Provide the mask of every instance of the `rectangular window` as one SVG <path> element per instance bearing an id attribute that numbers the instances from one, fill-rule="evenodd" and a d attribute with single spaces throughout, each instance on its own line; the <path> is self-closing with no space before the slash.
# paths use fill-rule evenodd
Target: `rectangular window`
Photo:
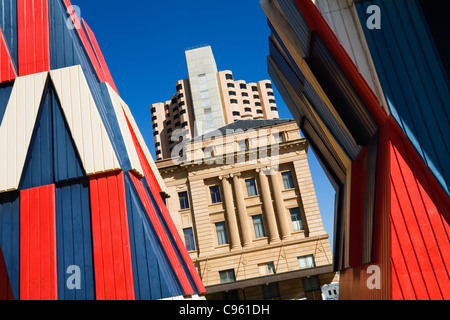
<path id="1" fill-rule="evenodd" d="M 180 84 L 176 86 L 176 91 L 178 91 L 182 89 L 183 88 L 182 84 Z"/>
<path id="2" fill-rule="evenodd" d="M 239 103 L 238 102 L 238 100 L 236 99 L 230 99 L 230 103 L 235 104 Z"/>
<path id="3" fill-rule="evenodd" d="M 314 255 L 308 255 L 306 256 L 298 257 L 298 262 L 300 269 L 306 269 L 315 267 Z"/>
<path id="4" fill-rule="evenodd" d="M 278 298 L 280 297 L 279 286 L 278 288 L 278 283 L 274 282 L 275 283 L 271 283 L 263 285 L 262 284 L 263 295 L 264 299 L 271 299 Z"/>
<path id="5" fill-rule="evenodd" d="M 195 245 L 193 233 L 193 229 L 191 228 L 187 228 L 183 230 L 185 239 L 186 248 L 188 251 L 193 250 L 195 250 Z"/>
<path id="6" fill-rule="evenodd" d="M 294 184 L 291 172 L 289 171 L 287 172 L 282 173 L 282 177 L 284 186 L 285 191 L 286 190 L 294 188 Z"/>
<path id="7" fill-rule="evenodd" d="M 223 283 L 233 282 L 236 281 L 235 276 L 234 268 L 229 270 L 219 271 L 220 278 L 220 282 Z"/>
<path id="8" fill-rule="evenodd" d="M 294 209 L 290 209 L 290 213 L 292 222 L 293 229 L 294 231 L 298 231 L 303 230 L 303 223 L 301 218 L 300 209 L 298 208 L 292 208 Z"/>
<path id="9" fill-rule="evenodd" d="M 182 192 L 178 194 L 180 203 L 180 210 L 189 209 L 190 206 L 189 205 L 188 193 L 186 192 Z"/>
<path id="10" fill-rule="evenodd" d="M 257 191 L 255 179 L 249 179 L 245 180 L 247 191 L 247 193 L 249 197 L 257 195 Z"/>
<path id="11" fill-rule="evenodd" d="M 248 149 L 248 141 L 246 140 L 241 140 L 237 142 L 239 151 L 247 151 Z"/>
<path id="12" fill-rule="evenodd" d="M 225 76 L 227 80 L 233 80 L 233 78 L 232 74 L 226 74 Z"/>
<path id="13" fill-rule="evenodd" d="M 230 96 L 236 96 L 236 92 L 234 91 L 230 91 L 228 92 Z"/>
<path id="14" fill-rule="evenodd" d="M 256 238 L 260 238 L 265 237 L 265 232 L 263 222 L 262 215 L 252 216 L 254 228 Z"/>
<path id="15" fill-rule="evenodd" d="M 219 186 L 211 186 L 210 189 L 211 201 L 213 204 L 222 202 L 221 199 L 220 193 L 220 189 Z"/>
<path id="16" fill-rule="evenodd" d="M 258 267 L 260 275 L 264 276 L 266 275 L 275 274 L 275 270 L 274 263 L 272 262 L 267 263 L 259 264 Z"/>
<path id="17" fill-rule="evenodd" d="M 227 239 L 225 222 L 220 222 L 215 224 L 216 228 L 217 237 L 218 243 L 218 245 L 228 244 L 228 240 Z"/>
<path id="18" fill-rule="evenodd" d="M 232 83 L 228 83 L 227 86 L 229 88 L 235 88 L 235 85 Z"/>
<path id="19" fill-rule="evenodd" d="M 320 287 L 320 282 L 317 276 L 313 276 L 306 278 L 302 278 L 303 286 L 305 292 L 317 290 L 321 290 Z"/>
<path id="20" fill-rule="evenodd" d="M 265 87 L 266 85 L 266 88 L 270 89 L 268 88 L 272 88 L 272 85 L 270 83 L 266 83 Z"/>
<path id="21" fill-rule="evenodd" d="M 240 112 L 236 111 L 233 111 L 232 114 L 234 116 L 240 116 Z"/>

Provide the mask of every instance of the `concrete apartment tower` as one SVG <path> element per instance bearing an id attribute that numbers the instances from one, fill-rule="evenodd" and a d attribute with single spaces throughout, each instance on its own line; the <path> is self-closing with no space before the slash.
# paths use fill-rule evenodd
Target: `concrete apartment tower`
<path id="1" fill-rule="evenodd" d="M 239 120 L 252 119 L 278 119 L 279 116 L 270 79 L 248 84 L 242 80 L 235 81 L 232 72 L 228 70 L 218 72 L 211 46 L 204 46 L 198 48 L 187 50 L 185 54 L 188 73 L 188 78 L 176 82 L 176 93 L 172 95 L 170 100 L 160 103 L 151 104 L 151 112 L 156 154 L 157 160 L 171 158 L 174 147 L 183 139 L 190 139 Z"/>
<path id="2" fill-rule="evenodd" d="M 177 93 L 168 101 L 151 105 L 158 168 L 168 189 L 167 207 L 207 290 L 205 299 L 328 299 L 330 294 L 323 296 L 321 289 L 333 283 L 336 275 L 332 270 L 333 259 L 327 234 L 323 226 L 307 158 L 308 144 L 301 135 L 295 120 L 279 119 L 271 82 L 266 80 L 255 83 L 234 80 L 231 71 L 218 71 L 210 46 L 190 50 L 185 53 L 189 78 L 176 82 Z M 337 288 L 327 289 L 334 298 Z M 181 146 L 183 151 L 183 158 L 176 155 Z M 185 141 L 178 147 L 180 139 Z"/>

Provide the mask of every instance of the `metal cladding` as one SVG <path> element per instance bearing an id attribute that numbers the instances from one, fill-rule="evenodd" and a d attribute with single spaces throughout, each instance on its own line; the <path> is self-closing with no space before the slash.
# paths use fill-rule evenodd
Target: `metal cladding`
<path id="1" fill-rule="evenodd" d="M 268 69 L 273 81 L 291 111 L 336 190 L 334 246 L 334 268 L 340 271 L 340 299 L 449 299 L 448 288 L 450 284 L 450 207 L 448 166 L 450 154 L 448 145 L 449 127 L 448 101 L 450 100 L 448 51 L 446 31 L 440 29 L 436 19 L 447 19 L 446 15 L 429 1 L 411 0 L 366 0 L 358 1 L 330 0 L 316 0 L 317 7 L 311 0 L 261 0 L 272 33 L 269 39 Z M 373 5 L 381 9 L 382 28 L 368 29 L 368 9 Z M 344 39 L 345 44 L 364 66 L 364 75 L 374 75 L 369 84 L 338 39 Z M 368 278 L 374 269 L 379 270 L 379 288 L 368 288 Z M 356 46 L 351 47 L 346 29 L 352 24 L 352 30 L 360 30 Z M 335 34 L 317 8 L 328 8 L 324 15 L 333 15 Z M 367 51 L 361 45 L 367 41 Z"/>
<path id="2" fill-rule="evenodd" d="M 166 188 L 128 106 L 120 96 L 94 34 L 85 21 L 78 18 L 68 0 L 4 0 L 0 6 L 0 285 L 0 299 L 67 300 L 110 300 L 159 299 L 177 296 L 204 293 L 205 289 L 164 204 L 163 198 Z"/>

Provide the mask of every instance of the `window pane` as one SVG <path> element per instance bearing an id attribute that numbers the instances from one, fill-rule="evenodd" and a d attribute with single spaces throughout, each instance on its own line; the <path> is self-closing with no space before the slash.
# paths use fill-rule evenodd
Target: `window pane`
<path id="1" fill-rule="evenodd" d="M 214 205 L 214 203 L 218 203 L 222 202 L 221 199 L 219 186 L 212 186 L 214 187 L 210 187 L 211 201 Z"/>
<path id="2" fill-rule="evenodd" d="M 221 283 L 234 282 L 235 280 L 235 274 L 234 269 L 229 269 L 231 270 L 219 271 L 220 279 Z"/>
<path id="3" fill-rule="evenodd" d="M 295 231 L 299 231 L 305 229 L 303 228 L 303 224 L 302 222 L 299 208 L 293 208 L 295 209 L 290 209 L 290 213 L 293 227 L 294 232 Z"/>
<path id="4" fill-rule="evenodd" d="M 221 223 L 216 223 L 216 228 L 218 243 L 219 245 L 226 244 L 228 243 L 226 233 L 225 222 L 219 222 Z"/>
<path id="5" fill-rule="evenodd" d="M 305 292 L 310 291 L 316 290 L 320 290 L 320 282 L 317 276 L 312 276 L 308 278 L 302 278 L 303 286 Z"/>
<path id="6" fill-rule="evenodd" d="M 309 255 L 307 256 L 303 256 L 298 258 L 298 261 L 300 269 L 304 269 L 316 267 L 315 266 L 314 256 L 313 255 Z"/>
<path id="7" fill-rule="evenodd" d="M 258 238 L 265 237 L 265 232 L 263 224 L 262 215 L 257 215 L 259 216 L 253 216 L 253 222 L 255 233 L 255 237 Z"/>
<path id="8" fill-rule="evenodd" d="M 294 185 L 291 172 L 285 172 L 281 174 L 283 175 L 282 176 L 285 190 L 294 188 Z"/>
<path id="9" fill-rule="evenodd" d="M 183 192 L 179 193 L 180 208 L 181 210 L 188 209 L 189 207 L 189 201 L 187 192 Z"/>
<path id="10" fill-rule="evenodd" d="M 280 296 L 279 287 L 278 288 L 278 283 L 274 283 L 267 284 L 262 286 L 263 291 L 263 295 L 264 299 L 275 298 Z"/>
<path id="11" fill-rule="evenodd" d="M 255 179 L 249 179 L 245 181 L 248 195 L 248 197 L 257 195 L 257 191 L 256 186 Z"/>
<path id="12" fill-rule="evenodd" d="M 185 242 L 187 250 L 195 250 L 195 244 L 193 234 L 193 232 L 192 228 L 186 228 L 188 229 L 184 229 L 184 232 Z"/>

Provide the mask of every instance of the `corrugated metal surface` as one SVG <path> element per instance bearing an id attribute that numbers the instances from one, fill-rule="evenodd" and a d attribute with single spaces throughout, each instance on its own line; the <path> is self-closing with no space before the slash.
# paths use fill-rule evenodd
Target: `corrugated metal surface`
<path id="1" fill-rule="evenodd" d="M 76 26 L 81 26 L 73 29 L 76 30 L 83 47 L 87 54 L 90 60 L 90 62 L 96 73 L 99 82 L 105 82 L 106 78 L 95 53 L 83 28 L 82 25 L 81 17 L 78 17 L 75 12 L 70 1 L 71 0 L 63 0 L 66 8 L 69 13 L 75 27 Z M 73 9 L 68 9 L 71 8 Z"/>
<path id="2" fill-rule="evenodd" d="M 123 136 L 127 152 L 131 166 L 130 170 L 132 170 L 138 175 L 142 177 L 145 175 L 142 169 L 130 131 L 128 127 L 127 121 L 123 110 L 120 97 L 108 83 L 106 85 L 108 93 L 111 99 L 112 103 L 119 126 Z"/>
<path id="3" fill-rule="evenodd" d="M 0 29 L 0 83 L 7 82 L 13 80 L 17 77 L 17 74 L 15 69 L 5 40 L 3 34 Z"/>
<path id="4" fill-rule="evenodd" d="M 185 295 L 190 295 L 194 293 L 194 291 L 180 261 L 179 260 L 174 248 L 171 243 L 168 234 L 164 230 L 164 228 L 156 212 L 146 191 L 144 186 L 141 181 L 132 175 L 130 175 L 132 181 L 135 187 L 143 205 L 147 213 L 152 225 L 155 229 L 158 235 L 160 243 L 161 243 L 169 259 L 173 269 L 179 280 L 182 287 L 184 291 Z"/>
<path id="5" fill-rule="evenodd" d="M 144 172 L 145 177 L 149 184 L 156 186 L 159 192 L 164 192 L 168 195 L 169 194 L 166 186 L 152 157 L 143 137 L 142 136 L 134 119 L 129 108 L 122 99 L 122 105 L 123 109 L 127 122 L 129 130 L 133 139 L 134 145 L 138 154 L 141 166 Z"/>
<path id="6" fill-rule="evenodd" d="M 2 257 L 5 270 L 4 269 L 0 275 L 0 296 L 6 299 L 19 299 L 19 283 L 20 275 L 19 271 L 20 243 L 20 219 L 20 205 L 19 192 L 15 191 L 13 192 L 0 194 L 0 250 L 2 253 Z"/>
<path id="7" fill-rule="evenodd" d="M 358 15 L 352 1 L 342 0 L 315 0 L 315 4 L 345 50 L 356 66 L 363 77 L 376 95 L 380 104 L 389 115 L 389 112 L 371 57 L 367 44 L 364 38 L 362 27 L 359 22 Z"/>
<path id="8" fill-rule="evenodd" d="M 448 138 L 450 134 L 450 82 L 437 49 L 430 34 L 429 28 L 421 10 L 419 1 L 413 0 L 390 1 L 365 1 L 356 4 L 361 21 L 367 21 L 366 8 L 374 3 L 380 7 L 382 19 L 382 28 L 374 31 L 363 27 L 388 105 L 392 115 L 399 124 L 403 131 L 446 192 L 450 196 L 450 142 Z"/>
<path id="9" fill-rule="evenodd" d="M 172 296 L 184 295 L 183 289 L 162 245 L 158 235 L 152 224 L 136 190 L 129 174 L 127 174 L 125 179 L 127 199 L 127 208 L 130 231 L 130 239 L 134 276 L 134 282 L 136 299 L 143 300 L 151 299 L 152 300 L 166 298 Z"/>
<path id="10" fill-rule="evenodd" d="M 50 185 L 26 190 L 21 190 L 20 195 L 20 300 L 57 300 L 56 243 L 55 218 L 55 185 Z"/>
<path id="11" fill-rule="evenodd" d="M 12 58 L 14 68 L 17 70 L 18 62 L 17 64 L 18 58 L 17 29 L 17 0 L 3 0 L 0 9 L 0 27 L 2 31 L 4 37 L 7 44 L 8 50 Z"/>
<path id="12" fill-rule="evenodd" d="M 90 90 L 80 66 L 76 66 L 57 70 L 52 70 L 50 73 L 52 79 L 64 113 L 86 173 L 88 175 L 92 175 L 104 172 L 113 171 L 120 168 L 115 152 L 98 111 Z"/>
<path id="13" fill-rule="evenodd" d="M 285 17 L 301 45 L 301 47 L 297 49 L 302 50 L 302 57 L 305 58 L 309 55 L 309 51 L 311 31 L 299 10 L 294 1 L 290 0 L 278 0 L 277 2 L 281 9 L 283 14 Z"/>
<path id="14" fill-rule="evenodd" d="M 68 180 L 85 176 L 84 171 L 71 135 L 52 85 L 49 80 L 44 91 L 34 130 L 29 147 L 19 188 L 26 189 Z"/>
<path id="15" fill-rule="evenodd" d="M 18 67 L 19 75 L 23 76 L 50 70 L 50 56 L 49 39 L 48 0 L 17 0 L 18 53 Z"/>
<path id="16" fill-rule="evenodd" d="M 352 85 L 354 89 L 377 124 L 382 125 L 386 121 L 387 115 L 383 108 L 380 105 L 376 96 L 361 74 L 359 72 L 355 65 L 345 50 L 339 43 L 335 35 L 319 12 L 317 8 L 311 0 L 295 0 L 298 7 L 309 27 L 312 31 L 316 31 L 334 58 L 344 74 Z"/>
<path id="17" fill-rule="evenodd" d="M 7 83 L 3 84 L 0 84 L 0 124 L 2 123 L 3 117 L 6 110 L 13 87 L 13 83 Z"/>
<path id="18" fill-rule="evenodd" d="M 14 297 L 10 284 L 8 273 L 1 248 L 0 249 L 0 300 L 4 301 L 5 300 L 14 300 Z"/>
<path id="19" fill-rule="evenodd" d="M 94 268 L 94 273 L 96 289 L 96 296 L 97 300 L 134 300 L 135 298 L 132 262 L 131 259 L 129 230 L 127 217 L 124 178 L 123 172 L 114 172 L 90 177 L 90 190 L 93 246 Z"/>
<path id="20" fill-rule="evenodd" d="M 57 250 L 58 290 L 58 300 L 91 300 L 95 299 L 95 290 L 92 245 L 92 238 L 89 189 L 89 182 L 85 180 L 56 185 L 56 228 Z M 73 266 L 79 267 L 79 288 L 74 289 L 67 286 L 67 281 L 74 271 L 69 268 Z M 70 282 L 76 284 L 74 281 Z"/>
<path id="21" fill-rule="evenodd" d="M 374 121 L 359 97 L 324 43 L 317 33 L 313 33 L 311 43 L 310 55 L 306 61 L 334 106 L 357 144 L 367 146 L 371 138 L 375 133 L 377 129 L 377 125 Z"/>
<path id="22" fill-rule="evenodd" d="M 8 105 L 6 109 L 0 129 L 0 154 L 3 154 L 0 158 L 0 170 L 2 179 L 0 179 L 0 192 L 12 190 L 17 190 L 21 176 L 35 124 L 43 91 L 48 73 L 41 73 L 17 78 L 14 85 Z"/>
<path id="23" fill-rule="evenodd" d="M 390 206 L 392 262 L 392 282 L 393 286 L 392 299 L 433 299 L 450 299 L 450 281 L 449 277 L 450 271 L 450 200 L 444 195 L 436 191 L 437 184 L 433 182 L 423 169 L 418 156 L 408 146 L 406 139 L 401 137 L 392 124 L 389 131 L 390 173 L 390 185 L 391 201 Z"/>
<path id="24" fill-rule="evenodd" d="M 85 21 L 86 20 L 82 19 L 82 23 L 95 54 L 102 70 L 105 78 L 106 83 L 108 83 L 118 94 L 118 91 L 113 79 L 111 73 L 105 60 L 102 52 L 95 36 L 93 32 Z"/>

